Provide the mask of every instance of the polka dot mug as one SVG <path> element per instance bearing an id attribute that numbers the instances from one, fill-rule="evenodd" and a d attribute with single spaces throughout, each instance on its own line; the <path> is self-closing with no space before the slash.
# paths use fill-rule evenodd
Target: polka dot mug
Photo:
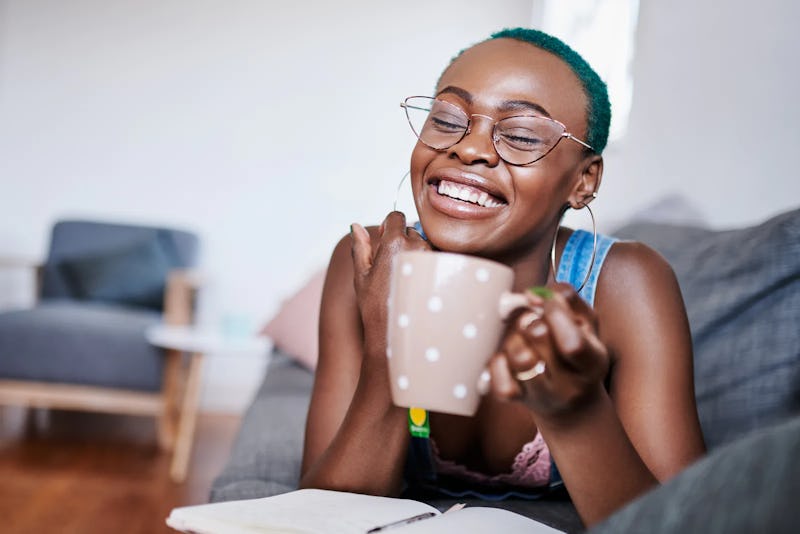
<path id="1" fill-rule="evenodd" d="M 514 272 L 508 267 L 490 260 L 460 254 L 426 251 L 405 251 L 396 256 L 392 272 L 389 302 L 387 354 L 393 402 L 399 406 L 424 408 L 432 411 L 470 416 L 476 412 L 481 396 L 488 388 L 489 376 L 486 365 L 498 346 L 505 326 L 500 306 L 501 298 L 511 290 Z"/>

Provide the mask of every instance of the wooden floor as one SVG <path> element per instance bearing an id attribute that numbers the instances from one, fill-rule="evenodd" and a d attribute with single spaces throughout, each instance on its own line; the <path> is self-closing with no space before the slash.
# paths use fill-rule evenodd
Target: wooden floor
<path id="1" fill-rule="evenodd" d="M 239 422 L 236 416 L 203 414 L 199 417 L 188 477 L 185 483 L 175 484 L 168 477 L 170 454 L 160 452 L 156 445 L 155 421 L 147 418 L 0 407 L 0 531 L 6 534 L 75 533 L 175 533 L 163 523 L 172 507 L 206 502 L 211 482 L 224 465 Z"/>

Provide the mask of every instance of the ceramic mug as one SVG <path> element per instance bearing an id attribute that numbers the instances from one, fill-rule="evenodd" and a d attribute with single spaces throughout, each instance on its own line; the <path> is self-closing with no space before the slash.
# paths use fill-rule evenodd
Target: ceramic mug
<path id="1" fill-rule="evenodd" d="M 393 403 L 399 406 L 424 408 L 431 411 L 470 416 L 476 412 L 481 396 L 488 388 L 490 378 L 486 366 L 497 349 L 505 328 L 503 302 L 504 296 L 509 295 L 513 281 L 513 270 L 507 266 L 490 260 L 461 254 L 427 251 L 404 251 L 395 257 L 391 276 L 388 321 L 387 355 Z"/>

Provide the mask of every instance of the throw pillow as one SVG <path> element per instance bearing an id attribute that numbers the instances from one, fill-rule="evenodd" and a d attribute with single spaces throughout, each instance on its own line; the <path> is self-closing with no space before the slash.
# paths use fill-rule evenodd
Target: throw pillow
<path id="1" fill-rule="evenodd" d="M 172 263 L 158 239 L 148 239 L 125 247 L 107 252 L 66 259 L 58 263 L 58 268 L 70 284 L 74 295 L 79 299 L 146 307 L 161 310 L 163 306 L 163 297 L 168 274 L 172 267 Z"/>
<path id="2" fill-rule="evenodd" d="M 318 328 L 322 290 L 327 269 L 322 269 L 314 274 L 297 292 L 283 302 L 278 312 L 259 333 L 272 339 L 276 347 L 295 358 L 299 362 L 312 371 L 316 368 L 318 353 Z"/>

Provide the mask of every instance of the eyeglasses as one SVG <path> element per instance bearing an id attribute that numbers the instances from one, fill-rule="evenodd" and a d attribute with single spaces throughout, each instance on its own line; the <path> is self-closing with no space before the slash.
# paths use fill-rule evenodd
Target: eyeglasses
<path id="1" fill-rule="evenodd" d="M 432 149 L 445 150 L 457 144 L 470 133 L 474 117 L 480 117 L 494 121 L 492 136 L 493 145 L 499 156 L 507 163 L 518 166 L 529 165 L 543 158 L 564 138 L 570 139 L 593 151 L 591 146 L 566 131 L 566 127 L 561 123 L 547 117 L 528 115 L 506 117 L 496 121 L 491 117 L 479 114 L 469 115 L 456 105 L 435 98 L 422 96 L 413 96 L 407 98 L 400 104 L 404 109 L 412 130 L 421 142 Z"/>

